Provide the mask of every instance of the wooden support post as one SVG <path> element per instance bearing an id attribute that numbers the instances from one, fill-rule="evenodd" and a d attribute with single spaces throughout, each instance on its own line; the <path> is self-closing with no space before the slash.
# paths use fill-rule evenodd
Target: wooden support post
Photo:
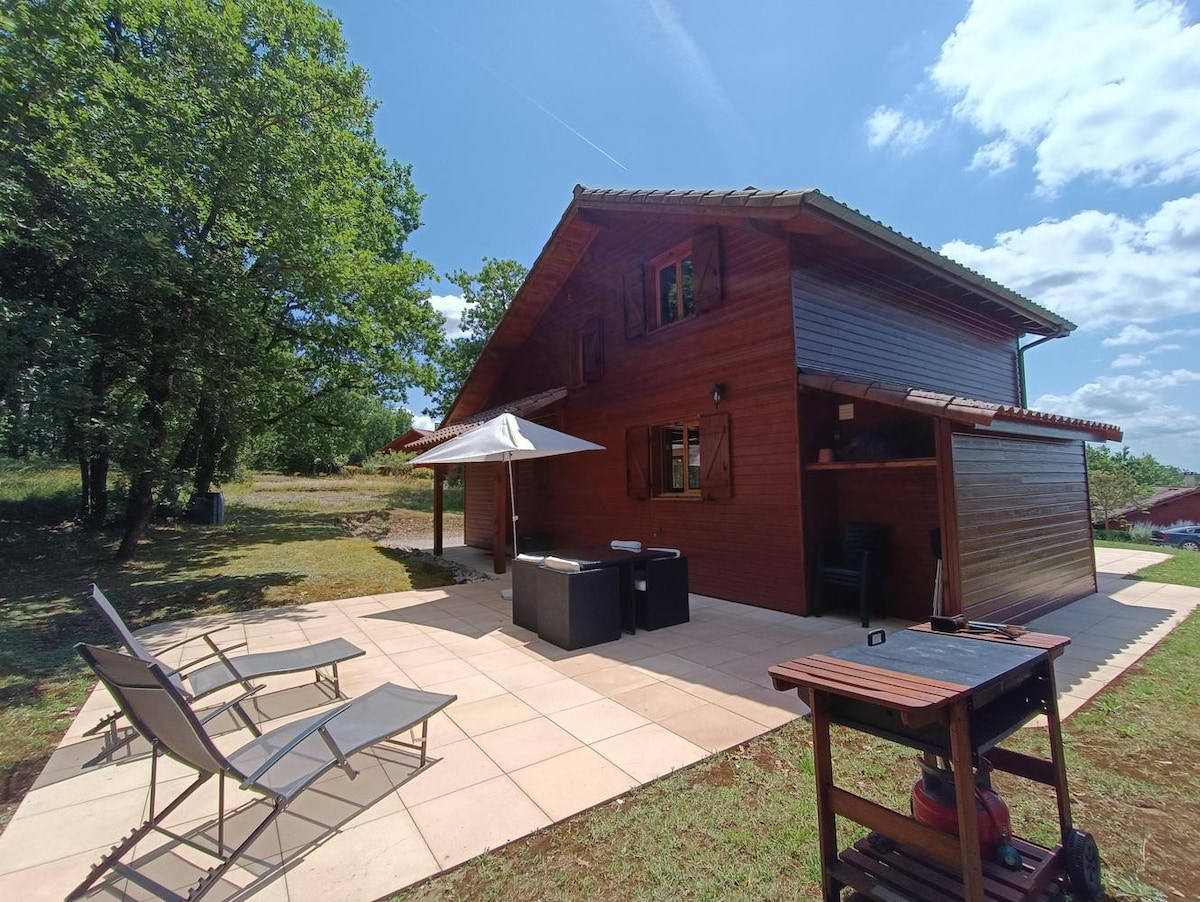
<path id="1" fill-rule="evenodd" d="M 433 485 L 434 548 L 433 553 L 438 556 L 442 556 L 444 549 L 444 493 L 445 467 L 437 464 L 433 469 L 434 478 Z"/>
<path id="2" fill-rule="evenodd" d="M 963 699 L 951 703 L 950 710 L 951 757 L 954 772 L 964 897 L 964 902 L 984 902 L 984 888 L 978 824 L 973 766 L 973 750 L 967 701 Z"/>
<path id="3" fill-rule="evenodd" d="M 506 531 L 508 512 L 507 469 L 502 462 L 495 465 L 494 494 L 494 510 L 495 516 L 493 534 L 493 544 L 494 572 L 498 574 L 506 573 L 506 548 L 507 544 Z"/>
<path id="4" fill-rule="evenodd" d="M 811 718 L 813 738 L 814 771 L 816 782 L 816 800 L 820 857 L 822 865 L 822 897 L 825 902 L 838 902 L 841 897 L 841 884 L 832 877 L 832 870 L 838 861 L 839 852 L 837 838 L 836 821 L 831 794 L 834 783 L 832 767 L 830 741 L 829 697 L 826 693 L 814 690 L 811 694 L 812 707 Z"/>
<path id="5" fill-rule="evenodd" d="M 1062 845 L 1065 849 L 1070 834 L 1073 828 L 1064 749 L 1058 703 L 1057 689 L 1053 661 L 1047 661 L 1046 666 L 1048 673 L 1048 693 L 1049 701 L 1046 712 L 1051 764 L 1053 770 Z"/>

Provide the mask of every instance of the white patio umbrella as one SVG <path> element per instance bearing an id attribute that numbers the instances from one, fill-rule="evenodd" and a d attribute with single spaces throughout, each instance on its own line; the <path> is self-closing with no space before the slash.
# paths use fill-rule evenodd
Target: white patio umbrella
<path id="1" fill-rule="evenodd" d="M 605 450 L 603 446 L 530 422 L 508 413 L 504 413 L 422 454 L 410 462 L 415 465 L 424 465 L 478 462 L 506 462 L 508 471 L 513 527 L 514 553 L 519 553 L 514 483 L 512 469 L 513 460 L 529 459 L 592 450 Z"/>

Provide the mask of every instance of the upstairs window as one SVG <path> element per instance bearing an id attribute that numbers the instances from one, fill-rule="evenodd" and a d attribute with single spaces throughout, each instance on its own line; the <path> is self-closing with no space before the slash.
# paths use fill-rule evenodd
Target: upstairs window
<path id="1" fill-rule="evenodd" d="M 721 257 L 721 234 L 719 226 L 713 225 L 699 230 L 687 241 L 644 264 L 640 263 L 625 272 L 621 279 L 625 338 L 632 340 L 663 327 L 714 311 L 723 304 Z"/>
<path id="2" fill-rule="evenodd" d="M 696 311 L 693 274 L 694 266 L 691 241 L 654 261 L 656 293 L 657 325 L 664 326 L 694 315 Z"/>

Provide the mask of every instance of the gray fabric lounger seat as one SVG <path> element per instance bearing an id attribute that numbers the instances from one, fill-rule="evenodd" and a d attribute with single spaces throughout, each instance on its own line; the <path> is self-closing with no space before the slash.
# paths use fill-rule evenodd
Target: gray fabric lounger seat
<path id="1" fill-rule="evenodd" d="M 217 851 L 218 866 L 210 869 L 186 897 L 197 900 L 217 884 L 234 862 L 276 819 L 294 799 L 334 766 L 341 767 L 352 780 L 357 775 L 348 758 L 372 746 L 385 742 L 419 753 L 419 763 L 409 778 L 427 767 L 428 719 L 456 700 L 456 696 L 416 690 L 386 683 L 337 708 L 281 726 L 225 755 L 218 748 L 162 666 L 101 648 L 80 644 L 75 647 L 110 691 L 129 721 L 152 746 L 149 817 L 105 856 L 67 899 L 79 899 L 150 831 L 157 831 L 194 848 L 202 847 L 160 826 L 204 782 L 218 776 Z M 223 776 L 240 780 L 241 788 L 265 795 L 273 806 L 262 822 L 226 856 L 224 839 L 225 817 Z M 198 776 L 170 803 L 156 811 L 155 793 L 158 755 L 162 753 L 195 770 Z M 420 739 L 405 742 L 391 737 L 420 726 Z"/>
<path id="2" fill-rule="evenodd" d="M 171 644 L 159 649 L 159 655 L 192 642 L 203 641 L 209 649 L 206 653 L 177 668 L 169 668 L 143 646 L 98 587 L 93 583 L 89 599 L 132 656 L 145 662 L 159 665 L 176 690 L 189 702 L 239 683 L 246 694 L 255 690 L 250 681 L 266 676 L 314 670 L 316 683 L 329 683 L 333 698 L 341 697 L 338 664 L 365 654 L 363 650 L 344 639 L 338 638 L 311 645 L 270 652 L 229 657 L 229 652 L 245 646 L 244 642 L 220 648 L 211 637 L 224 628 L 218 628 Z M 136 738 L 134 732 L 122 737 L 117 733 L 117 722 L 122 716 L 120 712 L 113 712 L 84 734 L 91 736 L 108 729 L 107 740 L 102 750 L 86 764 L 90 765 L 110 756 Z M 260 735 L 257 726 L 240 704 L 234 703 L 231 710 L 255 736 Z M 321 672 L 328 668 L 329 676 Z"/>

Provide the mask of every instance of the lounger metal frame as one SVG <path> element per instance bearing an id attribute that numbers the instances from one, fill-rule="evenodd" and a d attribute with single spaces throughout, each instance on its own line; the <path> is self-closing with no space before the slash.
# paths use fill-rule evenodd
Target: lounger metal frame
<path id="1" fill-rule="evenodd" d="M 456 696 L 405 689 L 386 682 L 366 695 L 313 718 L 249 774 L 240 769 L 229 759 L 260 743 L 269 746 L 272 735 L 297 727 L 287 724 L 226 756 L 219 751 L 165 670 L 158 664 L 81 643 L 75 647 L 110 691 L 133 726 L 152 746 L 148 817 L 94 866 L 86 878 L 65 898 L 70 902 L 85 895 L 103 874 L 117 865 L 122 856 L 153 831 L 217 859 L 220 863 L 207 871 L 185 898 L 196 901 L 216 885 L 234 863 L 302 792 L 336 765 L 352 780 L 358 775 L 348 758 L 374 745 L 388 744 L 419 752 L 419 763 L 409 778 L 427 768 L 428 719 L 456 700 Z M 387 724 L 382 736 L 352 748 L 341 748 L 329 729 L 337 718 L 345 716 L 376 693 L 404 693 L 406 704 L 421 703 L 416 715 L 405 716 L 402 722 Z M 218 779 L 217 852 L 161 825 L 183 802 L 215 775 Z M 271 800 L 271 811 L 238 846 L 225 853 L 225 777 L 240 779 L 240 788 L 261 793 Z M 322 739 L 330 754 L 329 761 L 317 762 L 311 771 L 279 790 L 263 781 L 269 772 L 315 734 Z M 198 771 L 195 779 L 161 810 L 157 810 L 157 761 L 163 753 Z M 415 727 L 420 724 L 420 739 L 409 743 L 392 737 Z M 165 723 L 177 735 L 161 736 L 150 726 L 151 722 Z"/>

